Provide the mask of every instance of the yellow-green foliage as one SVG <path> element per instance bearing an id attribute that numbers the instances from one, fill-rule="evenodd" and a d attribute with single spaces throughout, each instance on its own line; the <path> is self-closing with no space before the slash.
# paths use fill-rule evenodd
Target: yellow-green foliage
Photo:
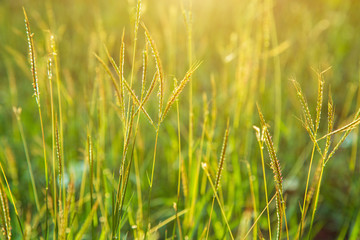
<path id="1" fill-rule="evenodd" d="M 55 1 L 4 1 L 0 6 L 0 113 L 1 222 L 5 238 L 42 239 L 319 239 L 335 236 L 339 239 L 357 239 L 360 227 L 360 204 L 357 200 L 360 195 L 358 138 L 360 119 L 359 1 L 255 0 L 171 0 L 93 0 Z"/>

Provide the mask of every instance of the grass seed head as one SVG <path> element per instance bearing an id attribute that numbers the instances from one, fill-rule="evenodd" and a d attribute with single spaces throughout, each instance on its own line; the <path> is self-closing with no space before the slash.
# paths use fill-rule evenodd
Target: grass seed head
<path id="1" fill-rule="evenodd" d="M 153 40 L 148 30 L 144 24 L 142 24 L 143 28 L 144 28 L 146 37 L 148 41 L 154 57 L 156 65 L 157 73 L 158 71 L 159 89 L 158 93 L 159 99 L 159 116 L 161 120 L 161 114 L 163 102 L 164 90 L 164 75 L 162 65 L 162 63 L 160 59 L 160 56 L 154 41 Z"/>
<path id="2" fill-rule="evenodd" d="M 261 124 L 264 130 L 264 137 L 265 143 L 267 147 L 270 158 L 270 165 L 272 169 L 274 174 L 274 178 L 276 185 L 277 190 L 279 191 L 280 195 L 282 195 L 282 180 L 283 182 L 281 170 L 280 163 L 276 155 L 276 151 L 275 151 L 273 142 L 271 136 L 269 132 L 264 118 L 259 106 L 257 106 Z"/>
<path id="3" fill-rule="evenodd" d="M 225 160 L 225 155 L 227 147 L 228 142 L 229 128 L 229 119 L 227 122 L 227 126 L 224 137 L 223 142 L 221 154 L 220 156 L 218 169 L 216 177 L 215 188 L 217 190 L 219 186 L 222 172 Z"/>
<path id="4" fill-rule="evenodd" d="M 166 105 L 165 109 L 162 115 L 161 120 L 162 121 L 168 112 L 170 108 L 176 100 L 186 85 L 190 80 L 192 75 L 197 68 L 198 68 L 200 64 L 198 64 L 200 63 L 196 64 L 186 73 L 184 77 L 181 81 L 180 83 L 174 90 Z"/>
<path id="5" fill-rule="evenodd" d="M 311 114 L 309 109 L 308 104 L 304 95 L 301 89 L 300 85 L 296 80 L 292 80 L 293 84 L 296 89 L 298 98 L 301 105 L 305 121 L 305 123 L 308 129 L 313 132 L 314 130 L 314 126 Z"/>
<path id="6" fill-rule="evenodd" d="M 34 34 L 32 32 L 31 34 L 30 24 L 25 10 L 23 7 L 23 11 L 25 20 L 25 26 L 27 35 L 28 45 L 29 50 L 28 50 L 31 68 L 33 83 L 34 95 L 37 103 L 40 107 L 40 95 L 38 81 L 36 66 L 36 58 L 35 54 L 33 38 Z"/>

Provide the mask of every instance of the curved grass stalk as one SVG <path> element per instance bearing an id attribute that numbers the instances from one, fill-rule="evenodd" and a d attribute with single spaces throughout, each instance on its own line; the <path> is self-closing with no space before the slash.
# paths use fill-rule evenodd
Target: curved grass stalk
<path id="1" fill-rule="evenodd" d="M 267 204 L 265 208 L 262 211 L 254 222 L 250 229 L 249 230 L 244 237 L 243 240 L 247 239 L 247 237 L 255 226 L 259 220 L 261 216 L 262 216 L 266 209 L 268 209 L 268 208 L 272 201 L 276 198 L 276 194 L 274 194 L 274 195 Z"/>
<path id="2" fill-rule="evenodd" d="M 170 217 L 161 222 L 157 225 L 150 229 L 148 230 L 149 234 L 155 233 L 156 231 L 166 225 L 170 222 L 174 220 L 176 220 L 176 215 L 174 215 Z M 187 213 L 188 211 L 188 209 L 185 209 L 183 210 L 179 212 L 178 211 L 177 217 L 179 217 Z"/>
<path id="3" fill-rule="evenodd" d="M 222 206 L 221 202 L 217 193 L 217 189 L 212 180 L 209 172 L 207 168 L 207 164 L 206 163 L 202 163 L 202 168 L 203 168 L 211 186 L 214 193 L 214 195 L 212 204 L 212 208 L 213 210 L 214 200 L 216 199 L 219 205 L 220 210 L 222 214 L 230 236 L 230 238 L 234 240 L 234 236 L 233 235 L 229 224 L 224 210 Z M 210 221 L 207 228 L 206 226 L 207 231 L 206 238 L 206 239 L 208 238 L 208 234 L 210 226 Z M 211 220 L 211 219 L 212 218 L 208 219 Z"/>

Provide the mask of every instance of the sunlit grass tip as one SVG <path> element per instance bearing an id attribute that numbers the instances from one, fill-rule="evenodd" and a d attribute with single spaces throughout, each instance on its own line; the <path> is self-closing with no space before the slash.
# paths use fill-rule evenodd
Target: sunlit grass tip
<path id="1" fill-rule="evenodd" d="M 23 12 L 24 14 L 26 31 L 28 43 L 28 50 L 31 68 L 32 75 L 33 81 L 32 85 L 33 83 L 34 94 L 37 104 L 40 105 L 40 93 L 39 89 L 37 73 L 36 66 L 36 58 L 35 54 L 34 45 L 33 39 L 34 33 L 31 33 L 30 25 L 27 14 L 26 13 L 25 8 L 23 8 Z"/>

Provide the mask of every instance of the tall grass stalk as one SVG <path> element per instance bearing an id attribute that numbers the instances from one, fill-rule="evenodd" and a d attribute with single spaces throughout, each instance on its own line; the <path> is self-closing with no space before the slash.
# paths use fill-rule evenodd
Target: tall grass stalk
<path id="1" fill-rule="evenodd" d="M 64 158 L 64 150 L 63 145 L 64 147 L 63 130 L 63 120 L 61 90 L 61 86 L 59 70 L 59 64 L 58 53 L 56 45 L 55 36 L 50 32 L 50 50 L 49 59 L 48 72 L 48 76 L 50 83 L 51 88 L 50 90 L 51 104 L 52 128 L 54 128 L 54 117 L 58 114 L 55 114 L 53 97 L 52 82 L 53 72 L 55 73 L 57 93 L 58 111 L 59 124 L 58 131 L 58 145 L 60 146 L 60 150 L 57 154 L 60 156 L 60 160 L 59 164 L 63 166 L 62 162 Z M 60 182 L 59 191 L 59 196 L 61 196 L 61 188 L 64 193 L 63 196 L 63 204 L 65 207 L 65 185 Z M 62 174 L 62 169 L 59 169 L 59 174 Z M 54 198 L 56 199 L 56 194 L 54 194 Z M 58 121 L 56 117 L 56 122 Z M 61 197 L 58 198 L 61 200 Z M 56 204 L 53 205 L 56 207 Z M 54 188 L 56 188 L 55 186 L 54 184 Z M 55 180 L 55 174 L 54 177 Z"/>
<path id="2" fill-rule="evenodd" d="M 46 212 L 46 227 L 45 239 L 49 238 L 48 237 L 48 216 L 49 212 L 48 205 L 48 175 L 46 155 L 46 148 L 45 139 L 43 122 L 41 110 L 40 106 L 40 104 L 38 108 L 39 112 L 40 120 L 42 136 L 43 146 L 44 161 L 45 171 L 46 186 L 45 191 L 46 196 L 45 198 L 47 211 Z"/>
<path id="3" fill-rule="evenodd" d="M 178 175 L 177 194 L 177 201 L 175 205 L 174 203 L 175 208 L 175 212 L 177 223 L 178 223 L 179 239 L 183 239 L 182 234 L 180 221 L 178 215 L 178 209 L 180 205 L 180 199 L 181 179 L 181 169 L 183 169 L 183 161 L 181 153 L 181 144 L 180 117 L 179 108 L 178 99 L 176 99 L 176 103 L 177 121 L 177 126 L 178 154 L 178 159 L 179 163 L 178 168 Z M 175 77 L 174 82 L 174 87 L 177 88 L 177 81 Z M 173 240 L 175 236 L 175 228 L 176 224 L 174 224 L 173 236 Z"/>
<path id="4" fill-rule="evenodd" d="M 280 163 L 276 155 L 276 152 L 274 148 L 274 144 L 271 137 L 269 132 L 263 115 L 258 105 L 257 106 L 262 128 L 264 128 L 264 137 L 265 143 L 267 147 L 270 158 L 270 165 L 272 169 L 274 174 L 274 178 L 276 193 L 276 212 L 278 220 L 277 229 L 277 240 L 281 239 L 282 230 L 282 226 L 283 216 L 285 217 L 285 221 L 287 237 L 288 238 L 288 234 L 286 217 L 285 212 L 285 202 L 283 196 L 283 187 L 282 182 L 283 182 L 281 170 Z"/>
<path id="5" fill-rule="evenodd" d="M 132 115 L 134 112 L 134 105 L 132 105 L 132 107 L 129 113 L 131 117 L 130 116 L 127 132 L 126 138 L 124 141 L 122 159 L 119 171 L 119 177 L 117 190 L 115 202 L 115 208 L 113 209 L 114 213 L 114 218 L 113 227 L 112 238 L 116 238 L 115 232 L 116 232 L 117 228 L 120 234 L 120 230 L 122 215 L 122 211 L 126 190 L 127 188 L 128 178 L 132 160 L 126 165 L 126 159 L 130 140 L 132 131 L 133 131 L 133 124 L 134 116 Z M 131 159 L 132 159 L 133 155 L 133 151 L 132 150 Z M 134 140 L 135 142 L 135 137 Z"/>
<path id="6" fill-rule="evenodd" d="M 260 151 L 262 168 L 264 185 L 265 199 L 267 204 L 269 203 L 268 199 L 267 186 L 266 176 L 264 162 L 264 156 L 263 151 L 264 147 L 263 145 L 265 140 L 264 137 L 265 128 L 263 128 L 262 133 L 259 128 L 255 126 L 253 126 L 256 132 L 256 136 L 258 143 Z M 272 236 L 271 231 L 271 225 L 269 209 L 268 207 L 266 208 L 267 212 L 268 227 L 269 235 L 269 239 L 271 240 Z"/>
<path id="7" fill-rule="evenodd" d="M 135 62 L 136 57 L 137 41 L 139 25 L 140 21 L 141 5 L 141 0 L 139 0 L 137 1 L 136 10 L 136 17 L 134 27 L 134 28 L 133 49 L 131 73 L 130 78 L 130 89 L 132 88 L 134 75 L 135 67 L 136 67 Z M 128 112 L 126 124 L 130 122 L 130 117 L 133 117 L 128 113 L 130 113 L 131 101 L 131 96 L 129 96 L 128 103 L 128 107 L 127 112 Z M 122 78 L 122 75 L 120 75 L 118 76 Z M 124 61 L 124 58 L 121 60 Z M 125 81 L 124 78 L 123 81 Z"/>
<path id="8" fill-rule="evenodd" d="M 310 163 L 308 172 L 307 177 L 305 188 L 303 204 L 301 210 L 301 215 L 299 231 L 299 238 L 300 240 L 302 235 L 303 229 L 303 227 L 305 219 L 306 211 L 305 211 L 307 195 L 308 195 L 308 189 L 310 181 L 311 168 L 313 163 L 314 155 L 316 146 L 314 142 L 313 146 L 310 159 Z"/>
<path id="9" fill-rule="evenodd" d="M 354 37 L 350 34 L 346 39 L 332 39 L 327 30 L 347 24 L 347 29 L 354 29 L 354 19 L 322 19 L 333 6 L 327 2 L 320 10 L 314 5 L 317 16 L 302 3 L 290 4 L 290 10 L 296 8 L 305 28 L 311 26 L 307 34 L 302 34 L 303 27 L 293 28 L 297 23 L 278 21 L 293 15 L 281 6 L 277 0 L 241 1 L 218 4 L 213 0 L 203 4 L 191 0 L 159 1 L 149 2 L 134 0 L 108 6 L 96 1 L 91 9 L 86 6 L 80 11 L 74 6 L 52 3 L 38 4 L 36 0 L 28 6 L 34 9 L 32 15 L 25 11 L 11 11 L 17 4 L 0 5 L 0 11 L 12 24 L 0 24 L 5 34 L 0 40 L 5 50 L 0 71 L 5 70 L 8 80 L 0 84 L 4 89 L 0 94 L 5 105 L 0 105 L 0 128 L 4 133 L 0 138 L 0 206 L 0 215 L 7 239 L 11 238 L 74 239 L 215 239 L 268 239 L 273 240 L 319 238 L 325 233 L 339 234 L 338 239 L 357 237 L 360 227 L 356 198 L 359 183 L 352 174 L 348 186 L 340 189 L 336 199 L 348 198 L 341 205 L 348 208 L 342 225 L 330 229 L 328 213 L 320 212 L 324 203 L 329 200 L 326 191 L 333 189 L 338 181 L 325 182 L 325 167 L 339 150 L 339 159 L 346 162 L 344 169 L 328 169 L 341 178 L 357 171 L 356 157 L 358 153 L 357 133 L 351 132 L 360 125 L 360 110 L 349 118 L 349 113 L 360 104 L 357 82 L 346 80 L 358 77 L 350 70 L 357 65 L 336 73 L 335 77 L 347 76 L 343 82 L 334 80 L 334 89 L 339 90 L 344 82 L 348 95 L 335 99 L 341 111 L 335 115 L 331 94 L 324 93 L 327 88 L 324 71 L 315 72 L 315 81 L 308 86 L 304 69 L 306 58 L 325 61 L 329 58 L 337 69 L 342 61 L 342 46 L 349 46 Z M 289 104 L 299 99 L 300 121 L 308 135 L 303 136 L 295 126 Z M 319 51 L 302 54 L 304 47 L 327 41 L 334 52 L 318 56 Z M 301 71 L 299 83 L 294 80 L 295 93 L 284 94 L 287 86 L 281 77 Z M 18 24 L 19 17 L 25 21 L 27 50 L 23 53 Z M 261 99 L 273 121 L 271 129 L 259 107 L 254 109 L 254 103 Z M 32 88 L 15 80 L 25 78 L 32 82 L 34 102 L 22 97 Z M 338 7 L 333 14 L 352 13 L 354 4 L 346 3 Z M 260 119 L 255 135 L 252 129 L 257 113 Z M 325 97 L 327 101 L 327 127 L 324 120 L 325 112 L 323 104 Z M 201 70 L 195 56 L 200 56 L 205 60 Z M 227 126 L 221 131 L 224 116 L 228 116 Z M 233 15 L 237 8 L 243 9 L 245 14 Z M 15 114 L 12 119 L 9 114 L 9 102 Z M 302 43 L 294 48 L 293 36 Z M 316 16 L 323 20 L 312 26 Z M 308 98 L 311 87 L 318 88 Z M 301 199 L 298 208 L 295 199 Z M 84 18 L 88 24 L 80 24 Z"/>
<path id="10" fill-rule="evenodd" d="M 36 62 L 35 49 L 33 39 L 34 34 L 32 32 L 31 34 L 30 24 L 25 10 L 23 7 L 23 11 L 25 19 L 25 24 L 28 41 L 30 62 L 33 81 L 34 94 L 38 108 L 39 115 L 41 128 L 42 137 L 43 151 L 44 164 L 45 172 L 46 185 L 45 190 L 46 214 L 45 227 L 45 239 L 48 239 L 48 216 L 49 212 L 48 205 L 48 171 L 46 151 L 44 128 L 42 115 L 40 103 L 40 95 L 36 66 Z"/>
<path id="11" fill-rule="evenodd" d="M 184 6 L 182 6 L 182 10 L 186 28 L 187 44 L 187 48 L 188 64 L 189 68 L 191 68 L 193 64 L 193 59 L 192 61 L 193 56 L 192 41 L 192 0 L 188 0 L 189 5 L 188 7 L 188 11 L 185 10 Z M 189 141 L 189 147 L 188 151 L 189 163 L 189 169 L 192 169 L 192 165 L 193 143 L 193 94 L 193 90 L 192 81 L 190 81 L 189 88 Z"/>
<path id="12" fill-rule="evenodd" d="M 320 122 L 323 97 L 324 82 L 323 78 L 323 74 L 331 68 L 327 68 L 327 69 L 317 74 L 318 80 L 318 93 L 316 109 L 315 125 L 309 124 L 313 122 L 304 96 L 303 95 L 298 83 L 294 81 L 298 96 L 303 108 L 303 114 L 305 119 L 303 123 L 313 143 L 313 147 L 311 155 L 306 185 L 303 205 L 301 209 L 301 217 L 297 235 L 299 240 L 302 236 L 306 213 L 310 204 L 313 194 L 316 189 L 308 235 L 308 239 L 310 239 L 319 197 L 320 188 L 325 166 L 329 160 L 334 154 L 339 147 L 345 140 L 348 135 L 360 122 L 360 109 L 355 115 L 354 120 L 350 123 L 333 131 L 334 119 L 334 108 L 331 93 L 329 90 L 328 113 L 328 133 L 317 139 L 317 134 Z M 317 149 L 321 157 L 320 159 L 312 181 L 312 185 L 309 191 L 311 168 L 313 161 L 315 149 Z M 328 154 L 331 144 L 331 139 L 332 135 L 343 132 L 344 132 L 343 136 L 340 139 L 337 144 L 333 147 L 332 151 Z M 322 151 L 318 143 L 321 139 L 326 139 L 325 149 Z"/>
<path id="13" fill-rule="evenodd" d="M 143 51 L 143 59 L 142 57 L 143 63 L 142 76 L 141 87 L 141 91 L 140 102 L 143 103 L 143 97 L 144 99 L 146 81 L 148 65 L 148 47 L 147 42 L 145 48 Z M 142 199 L 141 194 L 140 178 L 138 162 L 137 156 L 136 158 L 134 154 L 134 157 L 132 157 L 131 158 L 131 162 L 133 159 L 135 166 L 136 184 L 137 192 L 139 200 L 138 199 L 138 204 L 140 215 L 140 221 L 144 221 L 143 220 Z M 134 151 L 135 144 L 135 140 L 138 132 L 139 126 L 140 114 L 138 114 L 135 129 L 135 134 L 133 146 L 133 151 Z M 138 112 L 135 112 L 134 115 L 135 117 Z M 133 156 L 133 153 L 132 152 L 132 156 Z M 140 105 L 139 108 L 141 107 Z"/>
<path id="14" fill-rule="evenodd" d="M 49 84 L 50 98 L 51 117 L 52 139 L 52 157 L 53 169 L 52 167 L 53 173 L 53 197 L 54 219 L 54 226 L 53 239 L 56 239 L 56 234 L 58 226 L 57 223 L 57 197 L 56 176 L 56 161 L 55 152 L 57 151 L 59 157 L 59 151 L 60 147 L 56 149 L 56 147 L 55 138 L 59 135 L 55 136 L 55 114 L 54 110 L 53 91 L 53 84 L 52 86 L 53 78 L 53 74 L 52 70 L 53 66 L 53 56 L 54 54 L 51 47 L 53 40 L 53 36 L 50 32 L 50 50 L 48 54 L 47 67 L 47 75 Z M 61 188 L 61 184 L 59 189 L 60 190 Z"/>
<path id="15" fill-rule="evenodd" d="M 335 153 L 340 146 L 345 140 L 346 138 L 355 127 L 360 122 L 358 121 L 360 114 L 360 108 L 355 115 L 354 117 L 354 121 L 340 128 L 325 135 L 327 139 L 327 151 L 330 144 L 329 142 L 331 136 L 336 133 L 342 132 L 344 131 L 343 135 L 338 142 L 333 148 L 329 155 L 324 155 L 324 156 L 321 160 L 322 162 L 321 169 L 318 181 L 316 185 L 316 190 L 311 219 L 309 232 L 308 233 L 308 239 L 312 238 L 311 237 L 312 228 L 314 223 L 315 215 L 319 199 L 320 189 L 325 166 L 330 159 Z M 331 121 L 332 115 L 334 114 L 334 110 L 330 110 L 333 111 L 329 115 L 329 121 Z M 329 104 L 329 109 L 332 108 L 332 101 L 330 97 Z M 328 132 L 332 129 L 329 127 Z M 329 122 L 329 125 L 333 123 Z"/>
<path id="16" fill-rule="evenodd" d="M 149 186 L 148 212 L 148 221 L 146 229 L 146 234 L 148 230 L 150 222 L 150 211 L 151 195 L 153 186 L 154 170 L 155 172 L 156 155 L 158 138 L 160 126 L 169 110 L 188 82 L 189 82 L 194 71 L 199 67 L 200 63 L 196 64 L 189 69 L 182 80 L 179 84 L 174 90 L 167 103 L 163 111 L 164 85 L 164 75 L 162 65 L 160 58 L 159 53 L 155 44 L 148 30 L 143 23 L 143 29 L 144 27 L 146 37 L 150 48 L 153 54 L 156 66 L 157 74 L 159 81 L 159 89 L 158 93 L 159 101 L 159 118 L 157 126 L 155 127 L 156 131 L 153 159 L 151 175 Z M 139 106 L 143 106 L 140 102 Z"/>
<path id="17" fill-rule="evenodd" d="M 316 139 L 317 134 L 320 124 L 321 113 L 323 98 L 323 92 L 324 86 L 323 73 L 329 69 L 327 69 L 321 73 L 317 73 L 318 79 L 318 92 L 316 109 L 316 113 L 315 124 L 313 124 L 314 121 L 312 120 L 310 112 L 305 98 L 298 83 L 294 80 L 293 82 L 296 89 L 299 100 L 302 105 L 303 113 L 305 120 L 306 128 L 310 134 L 311 138 Z M 306 213 L 305 209 L 310 181 L 310 177 L 313 163 L 314 155 L 317 144 L 315 140 L 313 143 L 313 148 L 311 154 L 309 168 L 305 188 L 304 198 L 302 207 L 301 212 L 301 216 L 299 230 L 299 238 L 301 238 L 302 233 L 303 229 L 303 225 L 305 220 Z M 321 148 L 320 151 L 321 153 Z"/>

